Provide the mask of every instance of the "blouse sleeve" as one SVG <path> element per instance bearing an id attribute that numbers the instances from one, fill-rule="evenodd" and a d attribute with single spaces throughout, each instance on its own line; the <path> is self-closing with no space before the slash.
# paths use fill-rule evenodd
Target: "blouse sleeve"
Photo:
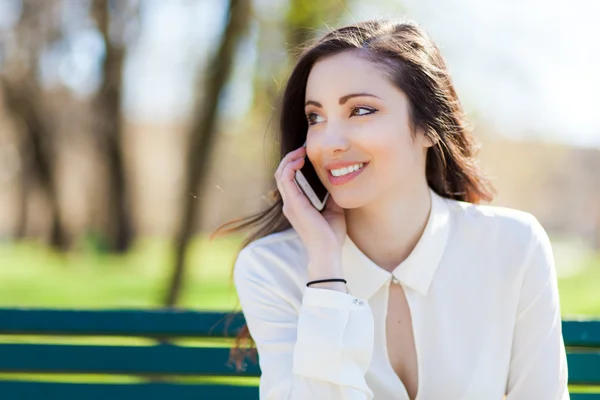
<path id="1" fill-rule="evenodd" d="M 507 400 L 522 400 L 535 399 L 564 400 L 569 399 L 567 380 L 568 375 L 565 348 L 562 336 L 562 331 L 558 287 L 553 255 L 549 238 L 538 221 L 533 221 L 533 233 L 528 262 L 523 277 L 513 338 L 513 343 L 507 389 Z"/>
<path id="2" fill-rule="evenodd" d="M 372 313 L 367 302 L 356 299 L 349 294 L 327 289 L 307 288 L 299 305 L 291 294 L 298 291 L 298 285 L 291 276 L 289 266 L 273 265 L 279 262 L 272 257 L 259 257 L 248 247 L 240 252 L 234 270 L 234 282 L 249 331 L 256 344 L 261 371 L 260 400 L 295 400 L 318 399 L 370 400 L 374 396 L 364 380 L 371 360 L 374 340 L 374 325 Z"/>

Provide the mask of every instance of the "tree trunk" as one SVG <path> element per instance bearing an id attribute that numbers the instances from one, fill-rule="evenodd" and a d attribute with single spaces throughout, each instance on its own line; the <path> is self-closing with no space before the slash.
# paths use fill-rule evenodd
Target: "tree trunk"
<path id="1" fill-rule="evenodd" d="M 1 83 L 6 105 L 9 112 L 21 122 L 20 129 L 22 136 L 22 155 L 24 165 L 22 169 L 23 178 L 21 184 L 25 186 L 20 189 L 27 193 L 32 183 L 24 177 L 29 177 L 40 185 L 48 203 L 51 224 L 49 240 L 51 245 L 59 250 L 67 250 L 68 242 L 60 211 L 56 178 L 53 169 L 51 142 L 51 133 L 47 123 L 44 119 L 40 103 L 40 94 L 31 77 L 25 77 L 15 82 L 9 82 L 7 78 L 2 78 Z"/>
<path id="2" fill-rule="evenodd" d="M 177 302 L 181 291 L 185 266 L 185 253 L 199 213 L 202 208 L 203 193 L 197 193 L 204 185 L 209 165 L 209 156 L 212 152 L 216 134 L 215 129 L 219 96 L 227 81 L 235 56 L 236 45 L 246 29 L 249 21 L 251 5 L 251 0 L 230 0 L 228 20 L 219 48 L 214 57 L 208 65 L 206 74 L 202 77 L 200 72 L 197 78 L 197 95 L 204 88 L 204 96 L 196 96 L 196 109 L 193 113 L 195 118 L 192 124 L 189 139 L 186 173 L 185 194 L 175 244 L 176 249 L 175 262 L 164 303 L 167 307 L 173 307 Z M 197 192 L 196 196 L 190 195 Z"/>
<path id="3" fill-rule="evenodd" d="M 92 11 L 105 45 L 105 58 L 103 62 L 103 80 L 102 85 L 93 103 L 97 117 L 98 140 L 102 148 L 108 171 L 107 194 L 104 204 L 106 208 L 106 220 L 103 225 L 103 232 L 112 252 L 123 253 L 130 248 L 134 235 L 128 198 L 122 147 L 122 122 L 121 91 L 123 76 L 123 64 L 125 56 L 125 46 L 113 42 L 110 37 L 111 19 L 111 6 L 109 0 L 94 0 Z"/>
<path id="4" fill-rule="evenodd" d="M 21 166 L 19 170 L 16 184 L 17 198 L 17 205 L 16 220 L 12 236 L 14 240 L 19 241 L 25 238 L 27 233 L 28 209 L 28 193 L 29 171 L 27 167 L 23 156 L 24 152 L 24 144 L 20 144 Z"/>
<path id="5" fill-rule="evenodd" d="M 56 11 L 59 1 L 36 2 L 31 0 L 23 0 L 20 18 L 14 30 L 14 38 L 17 45 L 14 49 L 3 54 L 2 76 L 0 80 L 0 89 L 3 93 L 6 107 L 18 123 L 18 131 L 20 135 L 19 145 L 22 161 L 21 178 L 19 192 L 21 207 L 16 235 L 24 235 L 27 229 L 27 195 L 32 192 L 33 182 L 39 186 L 47 203 L 50 214 L 50 228 L 49 241 L 52 246 L 60 250 L 67 250 L 68 241 L 59 206 L 57 180 L 54 171 L 54 156 L 52 146 L 54 136 L 51 121 L 45 113 L 43 96 L 36 77 L 39 55 L 45 44 L 59 36 L 57 30 L 49 24 L 47 16 Z"/>

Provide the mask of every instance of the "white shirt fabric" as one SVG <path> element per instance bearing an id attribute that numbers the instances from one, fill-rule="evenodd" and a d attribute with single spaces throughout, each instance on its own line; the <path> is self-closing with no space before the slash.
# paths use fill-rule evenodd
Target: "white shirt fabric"
<path id="1" fill-rule="evenodd" d="M 507 208 L 473 204 L 443 198 L 430 189 L 432 206 L 424 233 L 410 256 L 390 273 L 375 264 L 361 252 L 347 235 L 343 248 L 342 259 L 344 275 L 350 294 L 323 288 L 307 287 L 307 256 L 305 246 L 293 229 L 267 236 L 252 243 L 240 252 L 234 268 L 234 281 L 249 330 L 257 346 L 261 371 L 260 399 L 410 400 L 405 387 L 394 371 L 388 358 L 385 326 L 390 284 L 403 284 L 412 319 L 418 366 L 417 400 L 501 400 L 505 394 L 507 400 L 568 400 L 566 355 L 562 335 L 557 281 L 550 242 L 544 229 L 531 214 Z"/>

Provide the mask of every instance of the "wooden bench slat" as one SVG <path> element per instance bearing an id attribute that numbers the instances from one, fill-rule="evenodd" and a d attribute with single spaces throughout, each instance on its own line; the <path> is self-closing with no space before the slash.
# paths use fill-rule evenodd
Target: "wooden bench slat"
<path id="1" fill-rule="evenodd" d="M 567 359 L 569 374 L 569 384 L 594 385 L 600 385 L 600 350 L 596 350 L 595 352 L 575 353 L 567 353 Z"/>
<path id="2" fill-rule="evenodd" d="M 153 383 L 141 384 L 92 384 L 25 381 L 0 381 L 0 392 L 3 400 L 37 400 L 41 399 L 52 400 L 84 399 L 89 400 L 131 400 L 135 399 L 154 400 L 176 399 L 181 400 L 217 399 L 227 400 L 250 399 L 259 399 L 258 387 L 252 386 L 237 386 L 215 385 Z"/>
<path id="3" fill-rule="evenodd" d="M 600 393 L 573 393 L 571 394 L 570 395 L 570 400 L 600 400 Z"/>
<path id="4" fill-rule="evenodd" d="M 259 376 L 259 367 L 250 362 L 246 371 L 237 373 L 232 366 L 227 365 L 229 354 L 229 348 L 211 348 L 185 347 L 166 344 L 151 346 L 101 346 L 79 345 L 21 344 L 0 344 L 0 371 L 9 372 L 83 373 L 96 373 L 126 375 L 186 375 L 209 376 Z"/>
<path id="5" fill-rule="evenodd" d="M 77 335 L 94 335 L 160 337 L 197 337 L 233 335 L 245 323 L 241 313 L 232 314 L 223 312 L 160 310 L 62 310 L 40 309 L 5 309 L 0 309 L 0 333 L 5 334 Z M 568 320 L 562 322 L 564 339 L 567 346 L 600 347 L 600 320 Z M 227 320 L 233 315 L 233 319 Z"/>
<path id="6" fill-rule="evenodd" d="M 0 334 L 70 335 L 105 336 L 175 337 L 213 337 L 234 336 L 243 324 L 244 320 L 242 313 L 232 314 L 220 312 L 161 310 L 56 310 L 34 309 L 0 309 Z"/>
<path id="7" fill-rule="evenodd" d="M 94 373 L 136 375 L 187 375 L 210 376 L 260 376 L 260 369 L 256 364 L 249 363 L 246 371 L 237 373 L 232 366 L 227 365 L 230 350 L 226 348 L 208 348 L 184 347 L 166 344 L 153 346 L 97 346 L 75 345 L 21 344 L 0 344 L 0 371 L 13 372 L 80 373 Z M 600 352 L 567 353 L 569 369 L 569 383 L 574 384 L 591 384 L 600 385 Z"/>
<path id="8" fill-rule="evenodd" d="M 566 346 L 583 347 L 595 347 L 600 348 L 600 320 L 567 320 L 562 322 L 563 338 Z"/>
<path id="9" fill-rule="evenodd" d="M 108 398 L 116 400 L 127 400 L 136 399 L 138 395 L 145 400 L 163 400 L 167 398 L 173 398 L 179 400 L 195 400 L 207 398 L 216 398 L 224 400 L 253 399 L 258 399 L 258 387 L 213 385 L 209 384 L 178 384 L 158 383 L 136 384 L 92 384 L 25 381 L 0 381 L 0 391 L 3 395 L 2 399 L 9 400 L 66 399 L 75 398 L 84 398 L 88 400 L 104 400 Z M 600 400 L 600 393 L 572 393 L 570 396 L 571 400 Z"/>

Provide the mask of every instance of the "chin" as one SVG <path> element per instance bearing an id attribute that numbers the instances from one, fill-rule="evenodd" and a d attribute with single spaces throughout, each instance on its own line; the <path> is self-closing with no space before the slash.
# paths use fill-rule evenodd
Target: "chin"
<path id="1" fill-rule="evenodd" d="M 368 200 L 364 196 L 358 195 L 353 195 L 349 193 L 347 194 L 340 194 L 334 195 L 330 194 L 335 201 L 337 205 L 344 209 L 353 209 L 361 207 L 367 204 Z"/>

